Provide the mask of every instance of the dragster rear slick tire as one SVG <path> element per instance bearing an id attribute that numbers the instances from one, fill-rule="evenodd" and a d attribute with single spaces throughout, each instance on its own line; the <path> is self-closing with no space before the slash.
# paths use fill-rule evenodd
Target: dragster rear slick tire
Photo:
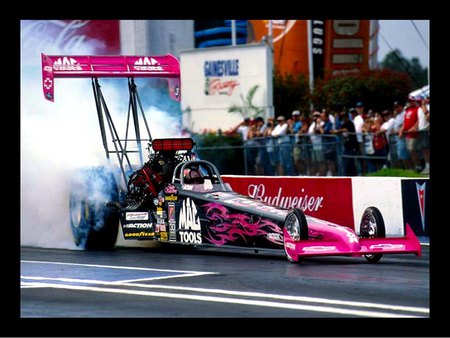
<path id="1" fill-rule="evenodd" d="M 119 226 L 119 214 L 118 209 L 108 205 L 119 200 L 119 191 L 113 174 L 104 167 L 96 167 L 87 169 L 80 171 L 75 175 L 71 185 L 70 200 L 70 224 L 75 245 L 83 249 L 90 250 L 111 250 L 115 247 Z"/>

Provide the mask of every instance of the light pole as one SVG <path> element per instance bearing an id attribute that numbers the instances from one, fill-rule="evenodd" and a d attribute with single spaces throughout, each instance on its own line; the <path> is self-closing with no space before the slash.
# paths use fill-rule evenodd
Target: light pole
<path id="1" fill-rule="evenodd" d="M 312 20 L 307 20 L 307 32 L 308 52 L 308 62 L 309 74 L 308 79 L 309 77 L 310 93 L 312 94 L 314 90 L 314 81 L 313 62 L 313 58 L 312 37 Z M 314 107 L 312 101 L 310 104 L 311 113 Z"/>
<path id="2" fill-rule="evenodd" d="M 235 46 L 236 44 L 236 20 L 231 20 L 231 25 L 232 41 L 232 46 Z"/>

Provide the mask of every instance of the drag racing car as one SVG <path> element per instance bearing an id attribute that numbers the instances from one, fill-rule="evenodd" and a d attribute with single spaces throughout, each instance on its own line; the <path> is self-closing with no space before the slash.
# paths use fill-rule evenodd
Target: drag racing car
<path id="1" fill-rule="evenodd" d="M 111 165 L 85 169 L 74 175 L 70 194 L 70 223 L 75 243 L 79 247 L 93 250 L 114 248 L 120 227 L 125 240 L 143 240 L 194 246 L 214 246 L 226 248 L 248 248 L 256 251 L 262 249 L 282 250 L 290 262 L 299 262 L 303 257 L 336 255 L 363 256 L 371 263 L 378 262 L 383 254 L 402 253 L 422 254 L 420 244 L 409 225 L 405 224 L 405 235 L 400 237 L 386 237 L 384 222 L 380 210 L 373 206 L 366 209 L 362 215 L 359 233 L 347 227 L 306 215 L 299 209 L 287 210 L 238 193 L 224 182 L 214 163 L 198 158 L 195 151 L 195 142 L 190 138 L 176 138 L 152 139 L 147 126 L 148 158 L 144 163 L 138 120 L 141 105 L 134 81 L 134 76 L 156 76 L 168 78 L 172 98 L 179 99 L 179 70 L 175 57 L 123 57 L 49 56 L 42 54 L 44 94 L 48 100 L 54 100 L 53 77 L 92 77 L 93 86 L 103 143 L 108 160 L 110 153 L 116 153 L 119 169 Z M 118 135 L 100 88 L 97 77 L 116 76 L 128 77 L 130 99 L 129 116 L 135 123 L 126 123 L 135 127 L 133 137 L 127 130 L 125 140 Z M 105 125 L 109 127 L 113 138 L 114 150 L 110 150 L 107 144 Z M 129 154 L 137 152 L 141 161 L 138 165 L 131 163 Z M 137 142 L 137 150 L 130 150 L 129 145 L 133 140 Z M 145 120 L 145 114 L 141 110 L 141 115 Z"/>
<path id="2" fill-rule="evenodd" d="M 205 245 L 259 249 L 283 249 L 288 260 L 295 262 L 304 257 L 331 255 L 364 256 L 370 262 L 376 262 L 386 253 L 411 253 L 420 254 L 420 244 L 407 224 L 406 229 L 406 236 L 398 238 L 386 238 L 383 217 L 376 207 L 368 207 L 362 215 L 359 235 L 349 228 L 306 215 L 299 209 L 290 210 L 274 206 L 233 191 L 228 183 L 224 182 L 214 164 L 208 161 L 197 159 L 193 151 L 194 141 L 188 137 L 178 139 L 156 139 L 151 142 L 152 152 L 147 162 L 130 176 L 126 197 L 123 201 L 115 200 L 108 201 L 102 208 L 110 209 L 104 214 L 104 227 L 110 226 L 108 231 L 100 229 L 104 238 L 97 238 L 100 232 L 95 229 L 101 219 L 95 218 L 99 212 L 89 200 L 92 194 L 79 195 L 73 194 L 71 200 L 71 216 L 73 233 L 78 244 L 82 244 L 88 248 L 97 248 L 100 243 L 113 248 L 119 222 L 125 239 L 153 240 L 164 242 L 198 246 Z M 83 191 L 78 188 L 72 191 Z"/>

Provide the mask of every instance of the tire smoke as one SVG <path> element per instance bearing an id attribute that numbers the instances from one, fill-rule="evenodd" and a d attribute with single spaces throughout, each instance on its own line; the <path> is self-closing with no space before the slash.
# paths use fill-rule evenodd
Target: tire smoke
<path id="1" fill-rule="evenodd" d="M 76 50 L 54 45 L 48 31 L 35 29 L 31 30 L 32 21 L 21 21 L 21 110 L 20 114 L 21 150 L 21 245 L 48 248 L 77 249 L 73 241 L 69 220 L 69 202 L 71 179 L 78 169 L 106 165 L 106 156 L 102 144 L 97 114 L 90 79 L 55 79 L 55 103 L 50 102 L 44 99 L 41 84 L 41 53 L 52 55 L 71 55 L 96 54 L 96 48 L 102 44 L 98 42 L 84 42 L 76 46 Z M 120 137 L 125 137 L 126 117 L 128 110 L 128 88 L 126 79 L 99 79 L 102 90 Z M 152 97 L 146 97 L 144 107 L 146 117 L 153 138 L 178 136 L 181 130 L 179 118 L 152 105 Z M 141 136 L 146 138 L 146 131 L 141 123 Z M 111 153 L 111 159 L 116 164 L 116 155 Z M 114 149 L 110 138 L 110 149 Z M 140 79 L 141 84 L 147 79 Z M 141 97 L 147 95 L 140 92 Z M 36 45 L 36 41 L 43 42 Z"/>

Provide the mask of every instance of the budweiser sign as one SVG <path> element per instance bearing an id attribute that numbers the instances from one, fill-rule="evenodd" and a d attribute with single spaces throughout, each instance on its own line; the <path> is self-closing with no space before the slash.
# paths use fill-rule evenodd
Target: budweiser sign
<path id="1" fill-rule="evenodd" d="M 266 194 L 266 188 L 265 184 L 249 184 L 247 191 L 248 196 L 262 201 L 272 205 L 288 209 L 295 208 L 301 209 L 306 212 L 315 212 L 319 210 L 322 206 L 324 198 L 323 196 L 310 196 L 306 193 L 303 187 L 299 193 L 300 194 L 294 195 L 295 196 L 283 194 L 283 188 L 279 187 L 275 195 L 270 195 L 272 196 Z"/>
<path id="2" fill-rule="evenodd" d="M 234 191 L 262 201 L 272 205 L 288 209 L 298 208 L 308 215 L 320 218 L 335 223 L 354 228 L 354 221 L 352 199 L 352 187 L 350 178 L 314 178 L 292 177 L 263 177 L 235 176 L 229 177 L 225 175 L 223 177 L 224 181 L 230 184 Z"/>

